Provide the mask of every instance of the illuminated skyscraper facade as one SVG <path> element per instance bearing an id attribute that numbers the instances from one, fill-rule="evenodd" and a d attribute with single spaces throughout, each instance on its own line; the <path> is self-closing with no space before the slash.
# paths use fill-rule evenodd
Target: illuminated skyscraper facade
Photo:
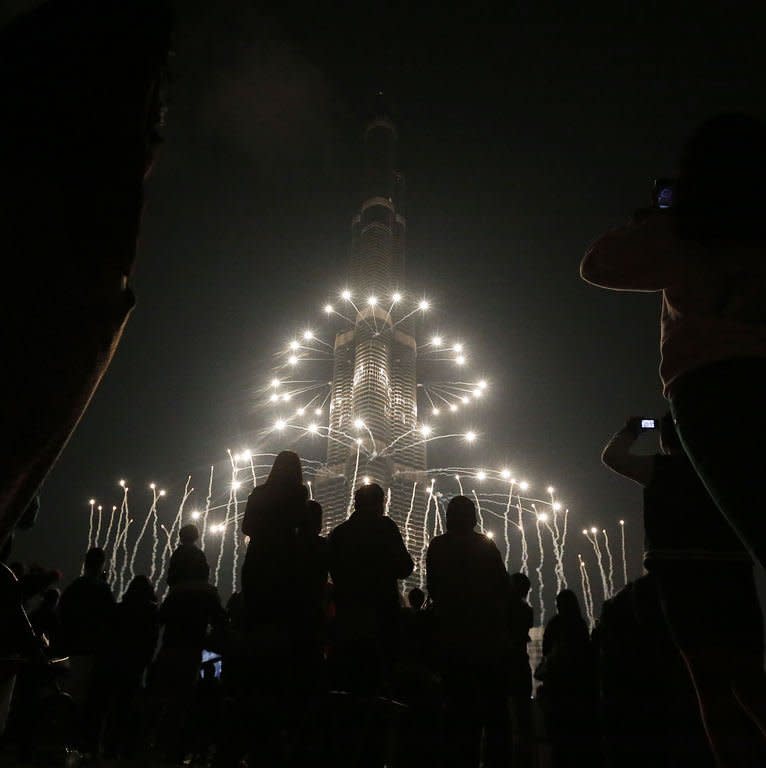
<path id="1" fill-rule="evenodd" d="M 390 309 L 404 289 L 406 222 L 403 212 L 404 180 L 396 165 L 397 129 L 382 112 L 371 120 L 364 131 L 364 155 L 362 203 L 351 224 L 351 258 L 348 289 L 354 300 L 355 326 L 335 336 L 333 378 L 331 387 L 327 465 L 316 478 L 316 495 L 323 502 L 326 530 L 347 519 L 354 485 L 359 486 L 365 478 L 380 484 L 390 495 L 388 513 L 397 522 L 417 562 L 421 548 L 421 532 L 426 508 L 420 489 L 427 490 L 425 475 L 426 459 L 424 442 L 412 439 L 418 425 L 416 364 L 418 347 L 410 324 L 392 321 Z M 409 447 L 390 456 L 379 456 L 381 451 L 398 439 Z M 357 447 L 349 447 L 348 440 L 335 440 L 334 435 L 356 435 Z"/>

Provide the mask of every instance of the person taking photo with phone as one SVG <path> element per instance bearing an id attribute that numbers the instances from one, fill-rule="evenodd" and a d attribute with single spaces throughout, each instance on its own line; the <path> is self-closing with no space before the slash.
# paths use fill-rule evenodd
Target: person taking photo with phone
<path id="1" fill-rule="evenodd" d="M 642 486 L 644 495 L 645 568 L 656 580 L 665 620 L 689 672 L 697 694 L 702 719 L 714 756 L 721 767 L 756 765 L 764 758 L 766 728 L 766 676 L 763 669 L 764 643 L 762 617 L 753 575 L 753 564 L 743 544 L 727 524 L 704 487 L 681 446 L 669 411 L 659 420 L 631 418 L 603 449 L 602 460 L 607 467 Z M 650 455 L 634 452 L 634 446 L 644 432 L 658 430 L 660 451 Z M 725 596 L 725 607 L 717 596 Z"/>
<path id="2" fill-rule="evenodd" d="M 766 411 L 763 394 L 766 390 L 766 228 L 762 225 L 766 201 L 766 124 L 755 116 L 724 113 L 702 124 L 683 148 L 675 195 L 655 197 L 655 208 L 638 211 L 631 224 L 605 233 L 590 246 L 580 265 L 581 278 L 592 284 L 614 290 L 662 293 L 660 376 L 684 449 L 718 507 L 754 557 L 766 567 L 766 516 L 761 505 L 762 436 L 766 430 Z"/>

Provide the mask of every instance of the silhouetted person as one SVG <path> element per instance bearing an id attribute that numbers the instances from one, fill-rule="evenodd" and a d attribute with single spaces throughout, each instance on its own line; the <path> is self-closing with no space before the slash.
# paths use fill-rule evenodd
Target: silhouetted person
<path id="1" fill-rule="evenodd" d="M 329 536 L 330 572 L 334 586 L 335 620 L 335 660 L 336 686 L 354 693 L 368 695 L 378 693 L 389 683 L 388 674 L 396 649 L 400 603 L 397 581 L 411 575 L 413 562 L 405 546 L 396 523 L 384 514 L 385 496 L 382 488 L 376 484 L 362 485 L 354 494 L 354 511 L 348 520 L 336 527 Z"/>
<path id="2" fill-rule="evenodd" d="M 82 736 L 79 745 L 87 753 L 94 754 L 99 748 L 100 735 L 106 693 L 103 687 L 104 676 L 101 672 L 110 637 L 115 608 L 115 601 L 104 572 L 105 554 L 102 548 L 94 547 L 86 553 L 83 573 L 64 590 L 59 601 L 59 613 L 60 623 L 59 634 L 61 651 L 69 656 L 69 673 L 65 686 L 81 712 Z"/>
<path id="3" fill-rule="evenodd" d="M 596 690 L 595 669 L 588 627 L 582 616 L 577 596 L 569 589 L 560 591 L 556 598 L 557 613 L 546 625 L 543 638 L 543 672 L 538 674 L 543 684 L 540 694 L 548 735 L 552 743 L 554 768 L 568 766 L 577 767 L 592 764 L 598 749 L 597 721 L 595 707 Z"/>
<path id="4" fill-rule="evenodd" d="M 754 500 L 761 496 L 760 458 L 766 422 L 763 394 L 766 389 L 766 231 L 762 223 L 766 205 L 766 123 L 748 115 L 722 114 L 700 125 L 681 152 L 676 205 L 668 210 L 640 211 L 634 223 L 603 235 L 590 247 L 581 265 L 582 278 L 597 285 L 618 290 L 662 292 L 660 373 L 665 397 L 669 400 L 682 442 L 695 468 L 720 509 L 755 558 L 766 567 L 766 518 Z"/>
<path id="5" fill-rule="evenodd" d="M 188 524 L 181 527 L 179 531 L 179 545 L 171 556 L 168 568 L 167 583 L 171 588 L 182 582 L 195 581 L 208 581 L 210 569 L 205 554 L 199 547 L 197 543 L 200 535 L 198 527 L 194 524 Z"/>
<path id="6" fill-rule="evenodd" d="M 479 765 L 482 730 L 486 738 L 486 752 L 483 764 L 490 767 L 507 765 L 509 759 L 508 682 L 508 650 L 510 637 L 508 577 L 499 551 L 490 538 L 475 531 L 476 511 L 473 502 L 465 496 L 455 496 L 448 503 L 446 518 L 446 533 L 433 539 L 429 545 L 426 560 L 428 594 L 433 604 L 436 627 L 436 644 L 440 656 L 445 698 L 445 761 L 447 765 L 475 768 Z"/>
<path id="7" fill-rule="evenodd" d="M 318 535 L 321 528 L 321 507 L 316 503 L 308 504 L 308 494 L 303 482 L 300 459 L 293 451 L 282 451 L 277 456 L 265 484 L 254 489 L 249 497 L 242 526 L 243 533 L 250 537 L 243 570 L 243 588 L 248 624 L 255 699 L 250 716 L 252 747 L 251 759 L 274 763 L 288 750 L 294 747 L 297 724 L 310 696 L 316 693 L 321 673 L 321 644 L 327 565 L 326 542 Z"/>
<path id="8" fill-rule="evenodd" d="M 142 740 L 140 698 L 145 686 L 145 676 L 156 650 L 159 632 L 159 610 L 157 598 L 151 583 L 146 576 L 137 575 L 130 583 L 115 611 L 115 618 L 112 637 L 109 646 L 109 664 L 107 672 L 109 676 L 110 703 L 105 738 L 105 751 L 110 755 L 130 756 L 137 751 L 138 742 Z"/>
<path id="9" fill-rule="evenodd" d="M 766 679 L 762 665 L 764 646 L 761 611 L 756 590 L 752 564 L 745 547 L 724 520 L 687 458 L 668 412 L 660 422 L 660 453 L 645 456 L 631 452 L 642 431 L 639 418 L 630 419 L 604 449 L 602 459 L 607 466 L 644 487 L 645 566 L 656 578 L 666 622 L 688 668 L 697 691 L 701 713 L 715 757 L 725 765 L 736 765 L 752 760 L 754 732 L 750 719 L 761 729 L 766 722 Z M 726 594 L 726 610 L 710 610 L 710 595 Z M 737 616 L 737 631 L 732 632 L 731 617 Z"/>
<path id="10" fill-rule="evenodd" d="M 414 587 L 406 592 L 406 607 L 402 608 L 400 614 L 401 630 L 397 661 L 394 694 L 396 699 L 407 704 L 407 711 L 398 724 L 397 744 L 398 754 L 395 764 L 403 768 L 430 765 L 441 750 L 443 738 L 442 721 L 442 699 L 438 665 L 434 655 L 434 624 L 433 609 L 424 607 L 426 595 L 422 589 Z"/>
<path id="11" fill-rule="evenodd" d="M 281 626 L 290 620 L 290 605 L 284 600 L 285 593 L 290 593 L 290 580 L 296 557 L 296 538 L 298 530 L 307 522 L 306 502 L 309 495 L 303 482 L 300 458 L 293 451 L 282 451 L 276 458 L 265 484 L 254 488 L 248 499 L 241 531 L 250 538 L 243 568 L 243 589 L 251 625 L 277 624 Z"/>
<path id="12" fill-rule="evenodd" d="M 510 591 L 510 635 L 509 658 L 510 699 L 514 741 L 512 765 L 516 768 L 525 768 L 531 765 L 532 746 L 534 737 L 531 706 L 532 684 L 532 675 L 528 653 L 529 633 L 533 625 L 533 610 L 528 601 L 528 596 L 531 586 L 530 581 L 526 574 L 520 572 L 509 575 Z"/>
<path id="13" fill-rule="evenodd" d="M 181 582 L 169 591 L 159 610 L 159 621 L 162 628 L 162 641 L 152 669 L 151 694 L 158 712 L 155 726 L 159 736 L 154 742 L 169 760 L 181 760 L 184 752 L 184 729 L 198 679 L 202 657 L 209 635 L 222 627 L 227 620 L 217 588 L 206 582 Z"/>

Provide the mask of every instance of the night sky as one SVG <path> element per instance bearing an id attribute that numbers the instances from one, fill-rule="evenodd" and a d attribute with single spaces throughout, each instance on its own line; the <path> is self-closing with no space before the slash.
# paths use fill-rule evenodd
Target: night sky
<path id="1" fill-rule="evenodd" d="M 201 491 L 211 462 L 225 467 L 227 448 L 275 449 L 285 445 L 258 437 L 274 415 L 260 404 L 259 388 L 268 381 L 273 353 L 299 329 L 317 323 L 323 304 L 345 286 L 352 217 L 359 205 L 357 162 L 369 94 L 383 87 L 391 101 L 400 136 L 400 165 L 407 178 L 408 288 L 433 300 L 436 327 L 467 342 L 472 369 L 491 381 L 488 399 L 465 420 L 482 436 L 473 447 L 443 444 L 429 462 L 511 468 L 541 489 L 552 482 L 572 512 L 572 557 L 584 524 L 628 522 L 632 575 L 640 574 L 641 489 L 600 466 L 603 443 L 632 415 L 661 416 L 663 406 L 657 373 L 659 296 L 603 292 L 580 281 L 577 267 L 588 242 L 648 202 L 653 177 L 672 175 L 679 145 L 697 123 L 719 111 L 733 109 L 762 113 L 766 62 L 757 17 L 730 5 L 613 4 L 607 14 L 584 5 L 524 3 L 499 15 L 476 3 L 458 13 L 443 5 L 398 10 L 380 3 L 306 13 L 303 3 L 281 3 L 278 11 L 241 0 L 179 2 L 165 143 L 150 183 L 133 286 L 138 302 L 114 362 L 76 433 L 41 491 L 41 523 L 19 537 L 16 554 L 76 575 L 87 532 L 89 498 L 119 504 L 118 478 L 128 478 L 135 507 L 145 506 L 154 480 L 176 500 L 189 473 Z"/>

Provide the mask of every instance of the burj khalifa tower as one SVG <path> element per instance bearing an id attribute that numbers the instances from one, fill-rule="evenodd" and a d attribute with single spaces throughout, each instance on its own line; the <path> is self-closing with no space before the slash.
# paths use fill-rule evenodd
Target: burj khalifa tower
<path id="1" fill-rule="evenodd" d="M 360 208 L 352 220 L 348 293 L 363 297 L 355 311 L 354 326 L 336 334 L 334 342 L 327 463 L 316 479 L 316 496 L 323 502 L 326 530 L 330 530 L 349 515 L 354 483 L 377 482 L 388 494 L 387 512 L 398 524 L 413 554 L 420 550 L 421 542 L 414 532 L 422 530 L 423 504 L 412 505 L 417 489 L 425 487 L 426 454 L 424 441 L 408 439 L 418 428 L 417 385 L 417 346 L 413 330 L 415 317 L 404 323 L 394 321 L 388 308 L 404 290 L 406 237 L 406 220 L 404 214 L 405 179 L 397 166 L 397 128 L 381 105 L 363 131 L 363 172 Z M 335 433 L 358 433 L 356 446 L 332 438 Z M 399 439 L 404 449 L 381 456 L 383 449 Z"/>

